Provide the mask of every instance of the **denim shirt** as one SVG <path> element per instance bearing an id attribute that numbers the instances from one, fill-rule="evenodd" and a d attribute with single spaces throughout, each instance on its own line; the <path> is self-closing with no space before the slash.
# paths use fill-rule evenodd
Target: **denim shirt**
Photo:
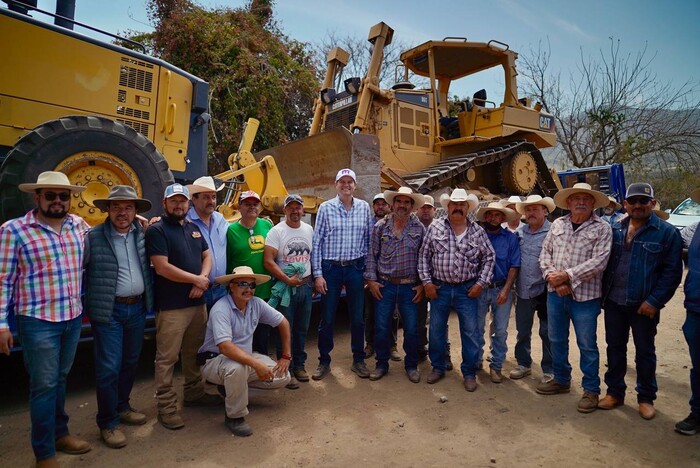
<path id="1" fill-rule="evenodd" d="M 627 286 L 627 303 L 622 305 L 635 306 L 641 305 L 645 301 L 657 309 L 663 308 L 673 295 L 681 281 L 683 269 L 681 254 L 682 246 L 680 234 L 676 228 L 653 213 L 646 225 L 637 232 L 633 240 L 629 274 L 629 280 Z M 604 274 L 603 289 L 605 299 L 608 295 L 612 285 L 612 279 L 616 269 L 629 225 L 629 216 L 612 226 L 613 234 L 613 241 L 611 255 Z"/>
<path id="2" fill-rule="evenodd" d="M 543 242 L 550 228 L 551 224 L 549 220 L 545 219 L 544 224 L 533 234 L 528 225 L 521 226 L 516 233 L 519 239 L 521 258 L 521 266 L 516 283 L 516 293 L 519 298 L 526 299 L 531 299 L 538 296 L 544 292 L 546 288 L 546 283 L 543 277 L 539 262 L 539 258 Z"/>

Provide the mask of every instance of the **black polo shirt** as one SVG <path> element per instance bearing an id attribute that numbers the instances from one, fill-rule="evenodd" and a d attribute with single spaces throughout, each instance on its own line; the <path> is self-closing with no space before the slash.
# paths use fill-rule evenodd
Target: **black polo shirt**
<path id="1" fill-rule="evenodd" d="M 208 244 L 195 224 L 187 220 L 182 224 L 171 220 L 166 216 L 162 216 L 161 220 L 150 226 L 146 232 L 146 245 L 149 258 L 155 255 L 166 256 L 170 264 L 190 273 L 200 275 L 202 268 L 202 253 L 208 250 Z M 204 304 L 204 297 L 193 299 L 188 297 L 193 284 L 175 282 L 155 273 L 155 304 L 156 310 L 164 310 L 177 309 Z"/>

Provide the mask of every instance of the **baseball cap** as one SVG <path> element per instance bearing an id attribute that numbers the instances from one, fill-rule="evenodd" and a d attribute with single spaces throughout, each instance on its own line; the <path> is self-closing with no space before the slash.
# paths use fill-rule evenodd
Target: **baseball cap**
<path id="1" fill-rule="evenodd" d="M 174 183 L 165 188 L 164 196 L 164 200 L 174 196 L 179 195 L 185 196 L 189 201 L 190 197 L 189 190 L 184 186 L 178 183 Z"/>
<path id="2" fill-rule="evenodd" d="M 635 196 L 642 196 L 654 199 L 654 191 L 651 185 L 647 183 L 633 183 L 628 186 L 626 194 L 625 199 Z"/>
<path id="3" fill-rule="evenodd" d="M 303 206 L 303 199 L 300 195 L 294 194 L 290 194 L 285 198 L 284 203 L 284 207 L 293 202 L 297 202 Z"/>
<path id="4" fill-rule="evenodd" d="M 345 176 L 349 176 L 350 177 L 356 182 L 356 175 L 354 171 L 348 168 L 344 168 L 344 169 L 339 170 L 336 176 L 335 181 L 336 183 L 341 178 Z"/>
<path id="5" fill-rule="evenodd" d="M 373 198 L 373 203 L 378 200 L 385 200 L 385 197 L 383 193 L 378 193 L 380 194 L 376 194 Z"/>
<path id="6" fill-rule="evenodd" d="M 253 198 L 259 202 L 260 201 L 260 197 L 255 191 L 249 190 L 250 191 L 245 191 L 240 194 L 239 199 L 239 204 L 245 200 L 249 198 Z"/>

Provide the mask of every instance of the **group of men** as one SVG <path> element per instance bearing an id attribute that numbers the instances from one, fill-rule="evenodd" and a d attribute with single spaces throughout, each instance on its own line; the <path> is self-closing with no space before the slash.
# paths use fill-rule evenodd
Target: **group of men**
<path id="1" fill-rule="evenodd" d="M 446 323 L 453 309 L 459 321 L 463 386 L 469 393 L 477 390 L 477 372 L 482 368 L 487 318 L 490 311 L 489 378 L 500 384 L 507 351 L 507 327 L 514 300 L 517 335 L 512 380 L 532 374 L 531 335 L 536 312 L 542 341 L 542 377 L 535 390 L 544 395 L 570 392 L 569 327 L 572 322 L 580 351 L 584 393 L 577 410 L 611 409 L 624 404 L 627 343 L 630 329 L 635 343 L 639 415 L 652 419 L 657 389 L 654 339 L 661 311 L 681 281 L 683 242 L 689 250 L 689 270 L 685 286 L 687 317 L 683 330 L 691 353 L 691 414 L 675 426 L 678 433 L 695 434 L 700 427 L 700 236 L 693 226 L 681 233 L 652 213 L 656 200 L 649 184 L 631 184 L 623 202 L 627 215 L 608 224 L 594 211 L 611 203 L 605 195 L 582 183 L 556 193 L 554 199 L 532 195 L 480 207 L 477 197 L 458 187 L 439 200 L 447 216 L 435 219 L 434 199 L 404 187 L 375 196 L 390 208 L 382 216 L 354 194 L 358 181 L 352 169 L 341 169 L 335 178 L 337 197 L 320 204 L 314 229 L 304 221 L 304 198 L 290 194 L 284 201 L 285 220 L 274 226 L 260 216 L 260 197 L 253 191 L 239 196 L 241 219 L 231 225 L 215 210 L 218 187 L 212 177 L 202 177 L 189 186 L 170 184 L 163 195 L 163 216 L 150 222 L 136 215 L 149 211 L 152 203 L 138 197 L 133 187 L 115 186 L 107 197 L 93 202 L 108 215 L 104 223 L 90 229 L 81 218 L 69 213 L 71 202 L 85 187 L 71 185 L 64 173 L 48 171 L 39 175 L 36 183 L 21 184 L 19 189 L 33 194 L 37 208 L 0 226 L 0 351 L 8 355 L 14 343 L 6 319 L 13 309 L 29 377 L 33 449 L 39 466 L 56 466 L 55 451 L 77 454 L 91 450 L 89 443 L 70 434 L 64 406 L 66 377 L 72 364 L 80 334 L 83 307 L 94 329 L 98 411 L 96 419 L 104 444 L 115 449 L 128 444 L 119 424 L 144 424 L 148 418 L 129 404 L 144 333 L 146 310 L 157 311 L 155 380 L 158 420 L 168 430 L 184 427 L 173 383 L 174 366 L 180 358 L 184 380 L 184 406 L 225 405 L 225 425 L 238 437 L 253 433 L 246 420 L 249 388 L 299 388 L 299 382 L 324 379 L 331 371 L 334 324 L 344 290 L 351 331 L 352 371 L 362 378 L 378 381 L 389 372 L 389 360 L 396 360 L 396 317 L 403 325 L 404 370 L 409 382 L 420 383 L 419 362 L 430 356 L 431 369 L 426 382 L 434 385 L 452 368 Z M 320 292 L 319 364 L 311 376 L 307 373 L 305 343 L 310 321 L 312 290 Z M 608 392 L 601 400 L 596 318 L 604 308 L 608 367 L 605 377 Z M 373 335 L 365 339 L 365 300 L 372 301 Z M 366 340 L 376 354 L 376 366 L 371 372 L 366 365 Z M 276 361 L 268 356 L 270 329 L 275 327 Z M 552 222 L 547 218 L 557 206 L 570 212 Z M 700 188 L 690 195 L 700 202 Z"/>

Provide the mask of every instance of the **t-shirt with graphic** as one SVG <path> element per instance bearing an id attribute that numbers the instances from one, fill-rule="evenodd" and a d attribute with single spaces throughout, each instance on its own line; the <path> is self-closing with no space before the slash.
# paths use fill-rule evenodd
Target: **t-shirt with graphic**
<path id="1" fill-rule="evenodd" d="M 254 273 L 260 274 L 271 275 L 264 267 L 264 252 L 265 240 L 272 226 L 271 222 L 262 218 L 258 218 L 254 227 L 250 229 L 244 226 L 238 221 L 230 225 L 227 232 L 227 272 L 230 274 L 235 267 L 242 266 L 247 266 L 251 267 Z M 269 281 L 257 287 L 255 291 L 255 296 L 265 300 L 269 299 L 271 292 L 272 281 Z"/>
<path id="2" fill-rule="evenodd" d="M 311 266 L 310 261 L 313 232 L 313 228 L 306 223 L 302 222 L 300 228 L 292 228 L 283 221 L 272 228 L 267 235 L 266 245 L 273 247 L 277 250 L 276 263 L 283 269 L 287 264 L 291 263 L 300 262 L 306 264 L 306 270 L 303 276 L 305 278 L 311 274 Z"/>

